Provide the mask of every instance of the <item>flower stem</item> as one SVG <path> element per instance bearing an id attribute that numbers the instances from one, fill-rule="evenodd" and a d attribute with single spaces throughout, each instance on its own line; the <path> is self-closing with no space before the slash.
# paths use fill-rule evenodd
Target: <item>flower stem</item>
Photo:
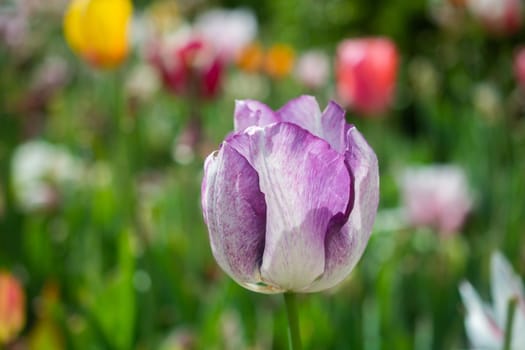
<path id="1" fill-rule="evenodd" d="M 511 350 L 512 335 L 513 321 L 516 308 L 518 303 L 518 298 L 514 297 L 509 300 L 507 310 L 507 315 L 505 329 L 505 334 L 503 350 Z"/>
<path id="2" fill-rule="evenodd" d="M 292 293 L 285 293 L 284 296 L 286 307 L 289 326 L 289 348 L 292 350 L 301 350 L 302 348 L 299 329 L 298 310 L 297 311 L 296 295 Z"/>

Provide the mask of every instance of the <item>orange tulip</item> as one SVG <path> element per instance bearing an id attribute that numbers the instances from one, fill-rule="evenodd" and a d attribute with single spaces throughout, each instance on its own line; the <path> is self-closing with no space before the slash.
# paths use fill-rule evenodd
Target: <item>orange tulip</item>
<path id="1" fill-rule="evenodd" d="M 17 279 L 10 274 L 5 272 L 0 272 L 0 344 L 5 344 L 10 341 L 13 340 L 23 327 L 25 323 L 25 297 L 24 292 Z"/>
<path id="2" fill-rule="evenodd" d="M 247 72 L 251 73 L 259 71 L 262 65 L 264 54 L 263 49 L 259 43 L 252 43 L 244 48 L 240 53 L 237 59 L 237 64 L 239 68 Z"/>
<path id="3" fill-rule="evenodd" d="M 294 67 L 295 55 L 294 50 L 290 46 L 283 44 L 275 44 L 270 48 L 266 54 L 264 62 L 264 68 L 266 72 L 269 76 L 273 78 L 280 79 L 290 74 Z"/>
<path id="4" fill-rule="evenodd" d="M 94 66 L 101 68 L 111 68 L 116 66 L 122 62 L 127 56 L 129 48 L 128 35 L 128 28 L 132 12 L 132 4 L 130 0 L 72 0 L 69 5 L 64 17 L 64 30 L 66 40 L 73 51 Z"/>

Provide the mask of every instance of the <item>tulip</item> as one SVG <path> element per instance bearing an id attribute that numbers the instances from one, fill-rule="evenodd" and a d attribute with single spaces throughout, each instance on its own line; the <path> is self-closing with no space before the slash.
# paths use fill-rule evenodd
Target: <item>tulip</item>
<path id="1" fill-rule="evenodd" d="M 459 290 L 467 313 L 465 320 L 465 327 L 472 347 L 476 349 L 502 349 L 506 330 L 507 314 L 510 298 L 517 298 L 518 302 L 512 324 L 511 349 L 525 349 L 525 307 L 525 294 L 522 282 L 519 277 L 513 270 L 510 264 L 500 252 L 492 254 L 491 261 L 491 289 L 493 300 L 492 307 L 484 303 L 470 283 L 465 281 L 461 283 Z"/>
<path id="2" fill-rule="evenodd" d="M 514 73 L 517 81 L 523 90 L 524 88 L 525 90 L 525 47 L 523 47 L 518 49 L 518 50 L 514 56 Z"/>
<path id="3" fill-rule="evenodd" d="M 401 189 L 405 211 L 409 222 L 414 226 L 422 226 L 433 227 L 446 235 L 456 232 L 460 229 L 468 213 L 471 209 L 473 200 L 469 190 L 465 174 L 461 168 L 453 166 L 440 166 L 436 165 L 424 167 L 406 169 L 401 180 Z"/>
<path id="4" fill-rule="evenodd" d="M 328 56 L 324 52 L 313 50 L 314 51 L 309 51 L 300 56 L 298 60 L 295 73 L 298 80 L 307 88 L 314 89 L 323 87 L 327 82 L 329 75 L 330 65 Z"/>
<path id="5" fill-rule="evenodd" d="M 194 24 L 195 29 L 204 39 L 212 44 L 225 62 L 233 62 L 240 54 L 244 48 L 254 40 L 257 34 L 257 22 L 255 16 L 251 11 L 244 9 L 228 10 L 214 9 L 201 14 L 196 20 Z"/>
<path id="6" fill-rule="evenodd" d="M 267 74 L 272 78 L 277 79 L 281 79 L 285 77 L 291 73 L 293 69 L 294 65 L 295 57 L 295 53 L 293 49 L 289 46 L 285 44 L 275 44 L 269 48 L 265 56 L 263 63 L 264 69 Z"/>
<path id="7" fill-rule="evenodd" d="M 132 12 L 132 4 L 130 0 L 72 0 L 67 9 L 64 18 L 64 24 L 65 38 L 72 50 L 91 64 L 96 67 L 103 68 L 111 68 L 116 66 L 122 62 L 126 57 L 128 53 L 128 28 Z"/>
<path id="8" fill-rule="evenodd" d="M 385 38 L 364 38 L 358 39 L 346 40 L 339 44 L 337 51 L 336 68 L 337 91 L 340 99 L 345 104 L 350 106 L 359 113 L 370 115 L 383 113 L 390 105 L 393 98 L 395 87 L 398 64 L 398 55 L 397 50 L 393 42 Z"/>
<path id="9" fill-rule="evenodd" d="M 213 255 L 222 269 L 243 287 L 260 293 L 299 292 L 315 292 L 335 286 L 349 274 L 362 255 L 370 235 L 378 206 L 379 192 L 378 165 L 376 155 L 355 126 L 346 123 L 344 110 L 332 101 L 322 113 L 314 97 L 302 96 L 292 100 L 275 112 L 261 102 L 250 100 L 237 101 L 234 114 L 235 131 L 226 138 L 219 150 L 209 155 L 205 162 L 205 172 L 202 184 L 202 208 L 209 235 Z"/>
<path id="10" fill-rule="evenodd" d="M 82 177 L 83 167 L 80 161 L 63 148 L 43 141 L 31 141 L 18 146 L 14 153 L 11 166 L 11 174 L 15 198 L 21 208 L 28 212 L 37 210 L 48 209 L 56 205 L 60 197 L 60 187 L 78 183 L 80 178 Z"/>
<path id="11" fill-rule="evenodd" d="M 10 274 L 6 272 L 0 272 L 0 345 L 5 344 L 13 340 L 22 329 L 25 323 L 25 294 L 18 280 Z"/>
<path id="12" fill-rule="evenodd" d="M 261 44 L 257 43 L 252 43 L 244 47 L 241 51 L 236 61 L 238 67 L 242 70 L 249 73 L 253 73 L 259 71 L 262 66 L 264 58 L 264 53 Z"/>
<path id="13" fill-rule="evenodd" d="M 472 14 L 481 21 L 484 26 L 490 31 L 496 34 L 511 34 L 517 31 L 521 27 L 522 21 L 522 7 L 521 0 L 467 0 L 467 6 Z"/>
<path id="14" fill-rule="evenodd" d="M 221 85 L 224 65 L 215 49 L 207 42 L 193 33 L 191 29 L 185 28 L 170 36 L 166 37 L 153 44 L 149 53 L 149 60 L 159 72 L 166 87 L 174 93 L 180 95 L 204 98 L 214 98 L 219 92 Z"/>

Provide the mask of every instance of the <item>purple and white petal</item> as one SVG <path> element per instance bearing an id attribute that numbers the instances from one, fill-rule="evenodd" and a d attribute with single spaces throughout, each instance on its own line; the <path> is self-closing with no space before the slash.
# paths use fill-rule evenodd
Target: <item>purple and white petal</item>
<path id="1" fill-rule="evenodd" d="M 241 132 L 252 126 L 264 126 L 279 121 L 277 116 L 272 109 L 263 103 L 253 100 L 235 100 L 234 123 L 234 128 L 236 132 Z"/>
<path id="2" fill-rule="evenodd" d="M 366 246 L 371 233 L 377 211 L 379 200 L 379 174 L 377 158 L 373 150 L 356 128 L 352 126 L 347 135 L 347 151 L 345 155 L 346 163 L 351 172 L 353 184 L 353 207 L 348 208 L 349 217 L 340 230 L 334 230 L 327 235 L 325 245 L 326 256 L 325 271 L 321 278 L 308 287 L 304 292 L 313 292 L 323 290 L 334 286 L 347 277 L 361 257 Z"/>
<path id="3" fill-rule="evenodd" d="M 343 153 L 345 150 L 346 133 L 349 127 L 345 120 L 345 111 L 338 105 L 335 102 L 331 101 L 322 113 L 315 98 L 307 95 L 303 95 L 290 101 L 280 109 L 276 113 L 280 121 L 292 123 L 302 127 L 314 135 L 326 140 L 337 152 Z"/>
<path id="4" fill-rule="evenodd" d="M 321 121 L 321 111 L 317 102 L 313 96 L 303 95 L 291 100 L 278 110 L 276 113 L 280 121 L 295 124 L 307 130 L 312 134 L 321 138 L 323 138 L 323 131 Z"/>
<path id="5" fill-rule="evenodd" d="M 322 138 L 329 142 L 334 149 L 341 153 L 343 153 L 346 149 L 347 132 L 351 126 L 346 123 L 344 109 L 336 103 L 332 101 L 330 101 L 321 116 L 322 132 Z"/>
<path id="6" fill-rule="evenodd" d="M 260 189 L 264 193 L 267 207 L 266 238 L 261 270 L 263 280 L 288 290 L 299 291 L 307 287 L 325 271 L 325 236 L 331 219 L 336 215 L 343 215 L 347 207 L 350 190 L 350 176 L 346 166 L 344 156 L 335 151 L 326 141 L 314 136 L 304 129 L 296 125 L 288 123 L 276 123 L 263 128 L 249 128 L 246 133 L 235 136 L 228 142 L 247 159 L 258 174 Z"/>
<path id="7" fill-rule="evenodd" d="M 224 143 L 219 151 L 212 153 L 206 160 L 204 180 L 202 188 L 202 205 L 208 228 L 212 251 L 214 256 L 221 268 L 240 284 L 245 286 L 259 282 L 259 267 L 264 249 L 266 218 L 266 207 L 263 193 L 259 189 L 259 179 L 257 173 L 250 165 L 247 160 L 228 144 Z"/>

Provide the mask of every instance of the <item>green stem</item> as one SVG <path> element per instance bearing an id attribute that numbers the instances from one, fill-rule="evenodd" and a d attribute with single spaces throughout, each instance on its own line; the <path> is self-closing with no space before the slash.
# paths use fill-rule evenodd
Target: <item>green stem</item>
<path id="1" fill-rule="evenodd" d="M 296 295 L 292 293 L 285 293 L 284 296 L 286 307 L 289 326 L 289 346 L 291 350 L 301 350 L 302 348 L 300 336 L 299 326 L 298 313 L 296 299 Z"/>
<path id="2" fill-rule="evenodd" d="M 513 321 L 516 308 L 518 303 L 518 298 L 514 297 L 509 300 L 507 310 L 507 315 L 505 329 L 505 334 L 503 350 L 511 350 L 512 335 Z"/>

